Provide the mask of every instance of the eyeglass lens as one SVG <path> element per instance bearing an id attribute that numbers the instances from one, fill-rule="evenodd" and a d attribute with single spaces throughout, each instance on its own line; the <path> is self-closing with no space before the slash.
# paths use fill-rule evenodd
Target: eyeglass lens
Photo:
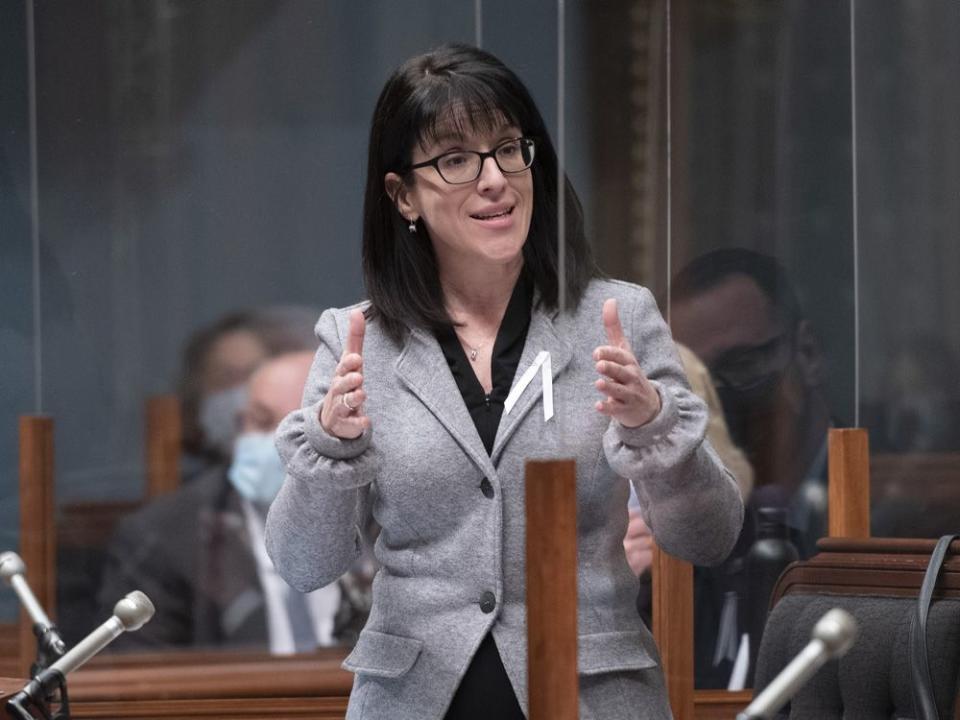
<path id="1" fill-rule="evenodd" d="M 439 159 L 437 167 L 443 179 L 450 183 L 462 183 L 474 181 L 480 174 L 484 157 L 480 153 L 472 151 L 463 151 L 448 154 Z M 528 139 L 517 139 L 503 144 L 495 149 L 493 156 L 500 170 L 505 173 L 513 173 L 520 172 L 530 167 L 533 161 L 534 151 L 534 143 Z"/>

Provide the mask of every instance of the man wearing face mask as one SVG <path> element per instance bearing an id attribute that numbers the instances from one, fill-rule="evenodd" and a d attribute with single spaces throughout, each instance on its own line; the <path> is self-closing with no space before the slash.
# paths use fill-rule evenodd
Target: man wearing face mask
<path id="1" fill-rule="evenodd" d="M 314 353 L 301 351 L 266 360 L 249 378 L 231 463 L 226 473 L 208 472 L 170 496 L 162 497 L 123 523 L 112 546 L 100 596 L 104 607 L 132 588 L 143 589 L 159 607 L 156 617 L 138 633 L 130 633 L 115 644 L 140 649 L 184 646 L 265 648 L 276 654 L 303 652 L 349 639 L 352 632 L 362 624 L 368 600 L 362 580 L 355 574 L 306 595 L 293 590 L 277 575 L 263 547 L 263 525 L 267 509 L 283 483 L 284 471 L 273 442 L 273 432 L 281 419 L 298 407 Z"/>
<path id="2" fill-rule="evenodd" d="M 315 348 L 316 344 L 313 328 L 317 314 L 314 309 L 295 306 L 278 306 L 231 313 L 196 332 L 186 344 L 178 390 L 182 404 L 184 481 L 188 482 L 212 466 L 228 464 L 232 455 L 234 442 L 238 431 L 237 420 L 246 402 L 246 382 L 252 372 L 268 357 Z"/>
<path id="3" fill-rule="evenodd" d="M 717 569 L 696 568 L 696 683 L 698 687 L 726 687 L 743 628 L 736 628 L 736 615 L 766 609 L 766 598 L 753 597 L 744 572 L 744 558 L 757 536 L 757 509 L 775 504 L 784 514 L 788 535 L 802 559 L 816 554 L 816 540 L 827 533 L 827 432 L 832 423 L 823 390 L 825 368 L 820 346 L 782 267 L 774 259 L 743 248 L 715 250 L 694 260 L 674 278 L 671 291 L 671 324 L 674 338 L 690 347 L 708 368 L 714 380 L 732 438 L 745 451 L 754 471 L 757 491 L 749 500 L 742 534 L 730 558 Z M 751 649 L 755 654 L 757 638 L 752 638 Z"/>

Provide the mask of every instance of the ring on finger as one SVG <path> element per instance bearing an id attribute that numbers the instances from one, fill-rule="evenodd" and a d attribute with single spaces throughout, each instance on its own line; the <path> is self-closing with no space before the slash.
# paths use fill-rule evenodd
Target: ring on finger
<path id="1" fill-rule="evenodd" d="M 357 408 L 351 405 L 347 400 L 347 393 L 345 393 L 340 396 L 341 403 L 351 412 L 355 411 Z"/>

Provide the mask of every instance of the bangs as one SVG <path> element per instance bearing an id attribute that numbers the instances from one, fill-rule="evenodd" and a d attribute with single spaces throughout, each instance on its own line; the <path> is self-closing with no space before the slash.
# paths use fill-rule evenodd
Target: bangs
<path id="1" fill-rule="evenodd" d="M 502 88 L 495 88 L 475 77 L 453 74 L 446 76 L 432 76 L 430 82 L 412 99 L 415 104 L 414 127 L 419 128 L 416 139 L 424 151 L 430 144 L 438 144 L 447 139 L 464 137 L 471 134 L 491 134 L 503 127 L 512 125 L 524 131 L 522 104 L 519 99 Z"/>

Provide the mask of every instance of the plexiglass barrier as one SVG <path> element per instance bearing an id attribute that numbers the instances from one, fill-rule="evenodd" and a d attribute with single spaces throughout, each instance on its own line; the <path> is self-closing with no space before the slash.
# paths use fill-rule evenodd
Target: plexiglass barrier
<path id="1" fill-rule="evenodd" d="M 198 557 L 177 555 L 151 570 L 144 559 L 200 527 L 220 538 L 247 520 L 227 481 L 233 435 L 223 429 L 246 399 L 239 389 L 264 357 L 312 342 L 312 325 L 324 308 L 348 306 L 364 297 L 360 252 L 367 139 L 372 111 L 383 82 L 400 61 L 447 41 L 479 43 L 515 70 L 531 91 L 583 206 L 586 233 L 603 273 L 650 288 L 714 417 L 711 438 L 740 482 L 747 508 L 744 531 L 731 557 L 716 568 L 695 568 L 696 683 L 701 689 L 750 686 L 745 634 L 758 646 L 750 619 L 766 606 L 769 588 L 750 551 L 760 536 L 774 535 L 803 559 L 826 531 L 826 435 L 829 427 L 866 426 L 874 455 L 873 533 L 929 537 L 951 530 L 960 453 L 960 387 L 956 378 L 960 305 L 952 275 L 960 264 L 960 142 L 956 137 L 959 10 L 950 2 L 880 6 L 846 0 L 823 2 L 501 2 L 117 2 L 78 7 L 44 2 L 6 2 L 0 10 L 0 227 L 0 368 L 0 490 L 4 549 L 18 547 L 17 468 L 17 416 L 49 412 L 56 420 L 56 494 L 65 527 L 59 552 L 57 617 L 68 641 L 82 637 L 117 598 L 115 590 L 142 571 L 176 578 L 211 612 L 221 612 L 244 588 L 188 588 Z M 182 488 L 164 500 L 145 497 L 145 402 L 154 395 L 177 396 L 183 410 Z M 265 647 L 263 613 L 198 636 L 194 604 L 182 607 L 183 628 L 165 627 L 161 646 Z M 364 564 L 338 588 L 343 607 L 324 641 L 350 644 L 361 623 L 371 567 Z M 249 554 L 202 559 L 212 567 L 242 567 L 256 587 L 258 560 Z M 13 597 L 3 593 L 2 620 L 15 621 Z M 646 555 L 637 552 L 633 569 L 642 574 Z M 638 580 L 638 611 L 649 607 Z M 197 515 L 176 510 L 181 495 Z"/>

